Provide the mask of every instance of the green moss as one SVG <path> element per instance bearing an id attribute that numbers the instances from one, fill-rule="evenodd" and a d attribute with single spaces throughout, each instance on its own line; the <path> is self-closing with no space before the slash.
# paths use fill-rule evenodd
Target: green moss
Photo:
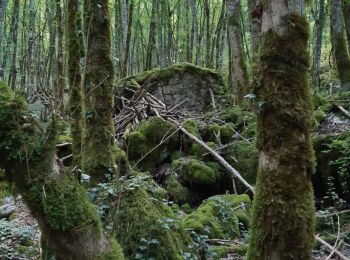
<path id="1" fill-rule="evenodd" d="M 200 185 L 209 186 L 217 182 L 220 177 L 218 173 L 213 169 L 208 166 L 203 162 L 196 159 L 190 158 L 181 158 L 172 162 L 172 166 L 174 170 L 178 175 L 181 182 L 187 185 Z"/>
<path id="2" fill-rule="evenodd" d="M 128 145 L 128 156 L 131 161 L 137 162 L 141 158 L 145 158 L 137 165 L 143 170 L 151 170 L 155 167 L 163 162 L 168 159 L 171 154 L 178 146 L 178 136 L 176 128 L 170 123 L 159 117 L 152 117 L 147 121 L 143 122 L 138 128 L 127 137 Z"/>
<path id="3" fill-rule="evenodd" d="M 208 254 L 211 258 L 215 260 L 219 260 L 225 258 L 227 258 L 229 254 L 237 254 L 243 256 L 246 254 L 247 250 L 247 246 L 245 245 L 240 245 L 236 244 L 238 245 L 226 246 L 210 246 Z"/>
<path id="4" fill-rule="evenodd" d="M 129 161 L 127 155 L 125 151 L 120 148 L 116 146 L 114 146 L 113 149 L 113 155 L 117 164 L 118 168 L 120 172 L 125 174 L 126 173 L 129 171 L 130 167 Z"/>
<path id="5" fill-rule="evenodd" d="M 149 259 L 149 258 L 158 259 L 166 259 L 171 256 L 171 259 L 183 259 L 182 254 L 187 252 L 194 253 L 190 246 L 192 242 L 174 213 L 170 207 L 162 200 L 158 199 L 152 195 L 153 191 L 147 190 L 148 184 L 133 185 L 131 190 L 130 182 L 124 185 L 124 192 L 121 194 L 122 198 L 117 211 L 113 219 L 113 223 L 115 223 L 115 233 L 124 250 L 125 255 L 130 259 L 134 259 L 138 257 Z"/>
<path id="6" fill-rule="evenodd" d="M 183 126 L 188 132 L 197 137 L 199 136 L 198 127 L 196 123 L 196 122 L 191 119 L 187 119 L 183 122 Z"/>
<path id="7" fill-rule="evenodd" d="M 125 258 L 124 256 L 122 247 L 113 239 L 109 239 L 109 246 L 110 246 L 109 250 L 108 250 L 101 255 L 97 257 L 97 260 L 124 260 Z"/>
<path id="8" fill-rule="evenodd" d="M 240 172 L 244 179 L 249 183 L 255 183 L 257 173 L 258 165 L 258 152 L 256 148 L 250 144 L 243 140 L 238 140 L 229 147 L 229 151 L 225 157 L 230 162 L 231 162 L 235 169 Z M 235 182 L 239 187 L 243 189 L 242 192 L 246 189 L 239 182 Z M 231 156 L 236 159 L 234 161 Z"/>
<path id="9" fill-rule="evenodd" d="M 246 195 L 218 195 L 209 198 L 202 203 L 199 208 L 184 218 L 183 222 L 186 228 L 193 230 L 198 234 L 202 235 L 206 235 L 210 238 L 233 239 L 239 237 L 240 233 L 239 224 L 242 220 L 246 225 L 249 218 L 247 209 L 238 208 L 242 203 L 246 204 L 248 209 L 251 203 L 249 197 Z"/>
<path id="10" fill-rule="evenodd" d="M 221 141 L 224 145 L 225 144 L 229 143 L 233 141 L 233 137 L 235 134 L 234 128 L 234 124 L 232 123 L 228 123 L 221 126 L 220 127 L 220 133 Z"/>
<path id="11" fill-rule="evenodd" d="M 175 74 L 183 74 L 187 72 L 202 76 L 206 76 L 209 75 L 218 80 L 223 85 L 225 85 L 220 75 L 212 70 L 204 68 L 194 65 L 190 63 L 176 63 L 164 69 L 156 69 L 149 71 L 144 72 L 121 80 L 119 84 L 122 85 L 126 83 L 130 83 L 136 87 L 152 79 L 166 80 L 170 78 Z M 133 80 L 137 82 L 137 85 L 131 83 Z"/>
<path id="12" fill-rule="evenodd" d="M 189 201 L 190 195 L 190 194 L 189 190 L 185 187 L 177 180 L 175 176 L 170 176 L 166 178 L 164 185 L 165 190 L 166 190 L 169 195 L 170 199 L 174 201 L 176 203 L 181 205 L 182 204 Z"/>
<path id="13" fill-rule="evenodd" d="M 191 147 L 189 153 L 189 154 L 194 156 L 198 159 L 203 159 L 203 155 L 209 152 L 201 145 L 197 143 L 194 143 Z M 217 146 L 217 144 L 213 142 L 208 142 L 206 143 L 210 148 L 215 149 Z"/>
<path id="14" fill-rule="evenodd" d="M 310 259 L 314 241 L 314 200 L 311 179 L 315 166 L 314 154 L 310 140 L 310 132 L 312 121 L 312 107 L 310 91 L 308 85 L 309 54 L 307 51 L 309 35 L 309 25 L 305 18 L 295 13 L 291 13 L 283 17 L 281 27 L 286 32 L 281 35 L 270 30 L 263 34 L 263 41 L 260 47 L 260 63 L 258 67 L 258 83 L 255 90 L 257 102 L 263 102 L 257 115 L 257 145 L 259 152 L 259 166 L 254 203 L 253 219 L 251 227 L 250 242 L 247 259 L 252 260 L 272 258 L 285 259 Z"/>
<path id="15" fill-rule="evenodd" d="M 223 109 L 225 110 L 220 111 L 219 118 L 224 121 L 228 123 L 230 122 L 234 124 L 237 124 L 239 120 L 242 116 L 242 111 L 240 107 L 236 106 L 232 108 Z"/>

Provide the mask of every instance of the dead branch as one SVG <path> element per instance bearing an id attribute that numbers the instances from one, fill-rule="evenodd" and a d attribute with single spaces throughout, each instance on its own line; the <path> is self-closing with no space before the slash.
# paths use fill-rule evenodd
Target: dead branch
<path id="1" fill-rule="evenodd" d="M 186 135 L 191 139 L 202 146 L 219 161 L 228 171 L 238 179 L 253 193 L 255 191 L 253 187 L 241 176 L 239 172 L 232 167 L 224 158 L 202 141 L 195 136 L 190 133 L 180 124 L 177 121 L 170 118 L 166 118 L 166 120 L 167 120 L 174 124 Z"/>
<path id="2" fill-rule="evenodd" d="M 326 247 L 331 251 L 335 250 L 334 251 L 334 255 L 335 253 L 340 259 L 345 260 L 350 260 L 350 258 L 349 258 L 345 256 L 339 251 L 334 248 L 328 243 L 321 238 L 317 235 L 315 237 L 317 241 Z"/>
<path id="3" fill-rule="evenodd" d="M 335 105 L 339 110 L 340 111 L 348 118 L 350 118 L 350 112 L 346 110 L 343 106 L 339 105 Z"/>

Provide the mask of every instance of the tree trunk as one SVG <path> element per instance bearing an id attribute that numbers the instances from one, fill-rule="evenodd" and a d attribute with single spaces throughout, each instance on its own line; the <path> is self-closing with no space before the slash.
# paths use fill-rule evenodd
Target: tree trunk
<path id="1" fill-rule="evenodd" d="M 314 243 L 314 226 L 315 212 L 311 176 L 314 172 L 315 160 L 311 142 L 310 133 L 312 118 L 312 107 L 308 79 L 309 56 L 307 50 L 309 34 L 309 26 L 304 14 L 305 2 L 298 0 L 281 1 L 277 0 L 271 0 L 269 5 L 264 6 L 262 21 L 262 43 L 260 47 L 259 62 L 257 70 L 260 81 L 255 90 L 258 105 L 257 118 L 257 147 L 259 151 L 259 163 L 255 194 L 249 247 L 247 260 L 288 260 L 297 259 L 304 260 L 311 259 L 311 254 Z"/>
<path id="2" fill-rule="evenodd" d="M 250 26 L 251 42 L 251 46 L 252 54 L 253 58 L 256 57 L 260 43 L 260 33 L 261 15 L 259 12 L 260 5 L 258 5 L 258 1 L 256 0 L 250 0 L 248 1 L 248 5 L 250 16 L 249 14 Z"/>
<path id="3" fill-rule="evenodd" d="M 319 12 L 314 14 L 315 20 L 314 30 L 313 37 L 313 51 L 312 74 L 312 81 L 313 87 L 320 89 L 320 60 L 321 56 L 322 44 L 323 31 L 325 20 L 325 0 L 320 0 L 318 5 L 315 9 Z"/>
<path id="4" fill-rule="evenodd" d="M 151 19 L 149 33 L 148 47 L 147 48 L 146 59 L 145 70 L 149 70 L 152 69 L 154 56 L 154 52 L 156 47 L 156 34 L 157 36 L 156 29 L 156 25 L 157 5 L 157 0 L 153 0 L 152 2 L 152 6 Z"/>
<path id="5" fill-rule="evenodd" d="M 4 80 L 6 74 L 7 64 L 7 62 L 11 46 L 14 40 L 15 36 L 17 37 L 18 22 L 19 10 L 19 0 L 14 0 L 13 5 L 13 9 L 11 22 L 10 29 L 10 34 L 8 39 L 3 53 L 2 68 L 4 70 L 1 76 Z"/>
<path id="6" fill-rule="evenodd" d="M 69 91 L 69 102 L 70 116 L 72 144 L 73 158 L 75 165 L 79 165 L 81 149 L 82 129 L 82 118 L 81 111 L 82 113 L 81 74 L 80 61 L 83 56 L 83 41 L 81 33 L 82 31 L 82 27 L 81 14 L 79 8 L 79 0 L 67 0 L 67 10 L 66 12 L 67 16 L 66 29 L 67 55 L 68 53 L 67 67 Z"/>
<path id="7" fill-rule="evenodd" d="M 89 260 L 100 259 L 124 259 L 121 248 L 113 238 L 108 238 L 104 232 L 96 210 L 87 197 L 85 189 L 73 178 L 70 172 L 65 172 L 55 159 L 55 127 L 53 122 L 44 135 L 42 130 L 29 114 L 23 101 L 0 82 L 0 168 L 5 169 L 5 176 L 8 181 L 14 182 L 16 186 L 29 208 L 32 214 L 38 221 L 41 230 L 48 244 L 49 251 L 53 252 L 58 260 L 68 259 L 85 259 Z"/>
<path id="8" fill-rule="evenodd" d="M 59 110 L 59 111 L 63 112 L 64 108 L 64 80 L 63 57 L 63 38 L 62 13 L 61 0 L 56 0 L 56 38 L 57 42 L 56 55 L 56 79 L 54 89 L 55 105 L 55 109 Z"/>
<path id="9" fill-rule="evenodd" d="M 350 1 L 343 1 L 343 14 L 345 22 L 345 27 L 347 38 L 348 47 L 348 51 L 350 54 Z"/>
<path id="10" fill-rule="evenodd" d="M 84 100 L 84 109 L 83 114 L 84 128 L 84 132 L 82 148 L 82 167 L 84 172 L 92 177 L 92 182 L 97 182 L 105 180 L 111 177 L 115 172 L 115 164 L 113 159 L 112 150 L 114 143 L 114 131 L 112 119 L 112 100 L 113 78 L 113 65 L 110 52 L 111 48 L 111 42 L 110 21 L 108 0 L 85 0 L 85 5 L 84 9 L 86 10 L 85 27 L 87 47 L 86 48 L 86 63 L 83 86 Z"/>
<path id="11" fill-rule="evenodd" d="M 228 35 L 229 55 L 229 79 L 230 85 L 237 97 L 237 101 L 240 106 L 243 102 L 244 95 L 247 94 L 247 73 L 244 56 L 244 51 L 242 35 L 240 24 L 240 0 L 227 0 L 228 23 L 227 28 Z"/>
<path id="12" fill-rule="evenodd" d="M 121 72 L 121 76 L 122 78 L 127 76 L 128 74 L 128 69 L 130 52 L 131 38 L 131 32 L 133 16 L 134 6 L 134 0 L 131 0 L 129 8 L 128 26 L 125 46 L 125 50 L 122 69 Z"/>
<path id="13" fill-rule="evenodd" d="M 341 86 L 340 86 L 342 90 L 346 91 L 350 89 L 350 57 L 347 44 L 344 21 L 343 17 L 342 0 L 331 0 L 331 33 L 333 52 L 339 76 Z"/>
<path id="14" fill-rule="evenodd" d="M 8 83 L 12 90 L 15 90 L 16 86 L 17 66 L 16 68 L 17 62 L 17 44 L 18 36 L 17 38 L 18 32 L 19 12 L 19 1 L 15 0 L 14 4 L 13 19 L 13 28 L 11 25 L 12 35 L 13 48 L 12 51 L 12 60 Z"/>
<path id="15" fill-rule="evenodd" d="M 198 65 L 200 64 L 200 44 L 199 35 L 198 20 L 197 15 L 196 0 L 191 0 L 191 6 L 193 25 L 193 30 L 192 28 L 193 34 L 193 47 L 194 45 L 196 50 L 195 57 L 195 64 Z"/>

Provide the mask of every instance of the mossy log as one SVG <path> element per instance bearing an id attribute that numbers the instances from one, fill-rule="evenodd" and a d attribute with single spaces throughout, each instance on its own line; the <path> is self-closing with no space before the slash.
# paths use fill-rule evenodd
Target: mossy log
<path id="1" fill-rule="evenodd" d="M 307 78 L 309 63 L 309 55 L 307 51 L 309 35 L 309 26 L 305 17 L 300 15 L 304 9 L 305 1 L 288 1 L 272 0 L 270 5 L 266 7 L 262 21 L 263 39 L 259 56 L 258 77 L 260 81 L 255 90 L 257 100 L 264 102 L 257 114 L 257 147 L 259 151 L 259 165 L 254 202 L 250 241 L 247 260 L 264 260 L 311 259 L 311 254 L 314 243 L 314 224 L 315 212 L 311 176 L 314 171 L 314 154 L 310 139 L 310 132 L 312 121 L 312 107 Z M 295 13 L 289 13 L 289 10 L 294 8 Z"/>
<path id="2" fill-rule="evenodd" d="M 4 84 L 0 83 L 0 168 L 5 169 L 5 179 L 14 183 L 31 211 L 32 215 L 36 218 L 48 244 L 49 251 L 54 253 L 57 259 L 123 259 L 123 253 L 116 241 L 106 236 L 103 231 L 101 223 L 93 206 L 88 199 L 85 189 L 56 163 L 55 156 L 55 123 L 51 124 L 46 131 L 40 129 L 37 123 L 28 112 L 24 101 L 7 88 Z"/>

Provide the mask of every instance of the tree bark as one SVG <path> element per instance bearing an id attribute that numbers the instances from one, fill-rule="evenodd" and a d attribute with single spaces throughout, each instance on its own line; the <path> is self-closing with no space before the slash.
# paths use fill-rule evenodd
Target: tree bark
<path id="1" fill-rule="evenodd" d="M 128 69 L 130 52 L 131 38 L 131 31 L 133 18 L 134 6 L 134 0 L 131 0 L 129 8 L 128 26 L 127 33 L 126 37 L 125 50 L 121 75 L 122 78 L 127 76 L 128 74 Z"/>
<path id="2" fill-rule="evenodd" d="M 84 102 L 84 109 L 83 113 L 84 129 L 82 149 L 82 168 L 85 173 L 91 176 L 93 182 L 99 182 L 107 179 L 113 176 L 115 172 L 115 165 L 112 153 L 112 149 L 114 145 L 114 131 L 112 119 L 112 101 L 113 79 L 113 64 L 111 58 L 111 43 L 110 20 L 108 0 L 85 0 L 85 5 L 84 9 L 86 10 L 85 27 L 87 45 L 86 50 L 86 64 L 84 74 L 83 90 Z"/>
<path id="3" fill-rule="evenodd" d="M 281 1 L 277 0 L 271 0 L 264 8 L 262 19 L 262 43 L 260 47 L 259 62 L 257 70 L 260 81 L 255 90 L 258 105 L 257 118 L 257 147 L 259 151 L 259 163 L 254 202 L 249 246 L 247 260 L 274 260 L 311 259 L 311 255 L 314 244 L 314 226 L 315 212 L 311 176 L 314 172 L 315 160 L 310 135 L 312 116 L 312 108 L 310 91 L 308 87 L 308 78 L 309 56 L 307 50 L 309 34 L 309 26 L 304 14 L 305 2 L 298 0 Z"/>
<path id="4" fill-rule="evenodd" d="M 16 86 L 17 66 L 16 68 L 17 62 L 17 44 L 18 36 L 17 38 L 18 33 L 19 13 L 19 8 L 20 8 L 18 0 L 15 0 L 14 5 L 13 15 L 12 20 L 13 18 L 13 23 L 11 27 L 12 32 L 12 41 L 13 45 L 12 54 L 12 58 L 11 67 L 9 75 L 8 83 L 12 90 L 15 90 Z"/>
<path id="5" fill-rule="evenodd" d="M 83 56 L 83 41 L 81 31 L 82 33 L 82 23 L 80 9 L 79 0 L 67 0 L 67 12 L 66 10 L 67 17 L 66 27 L 67 57 L 67 68 L 69 91 L 69 101 L 70 117 L 72 144 L 73 160 L 75 165 L 79 165 L 80 163 L 81 144 L 82 136 L 82 105 L 81 72 L 80 61 Z"/>
<path id="6" fill-rule="evenodd" d="M 342 0 L 331 0 L 331 36 L 332 40 L 333 54 L 339 76 L 341 86 L 341 89 L 345 91 L 350 89 L 350 57 L 347 45 L 346 35 L 344 21 L 342 5 Z"/>
<path id="7" fill-rule="evenodd" d="M 343 1 L 343 14 L 345 22 L 345 27 L 347 38 L 348 47 L 348 51 L 350 54 L 350 1 Z"/>
<path id="8" fill-rule="evenodd" d="M 315 20 L 314 30 L 313 37 L 313 51 L 312 74 L 312 81 L 313 87 L 320 88 L 320 60 L 321 56 L 322 44 L 323 31 L 325 20 L 325 0 L 320 0 L 317 7 L 314 9 L 318 10 L 318 12 L 314 14 Z M 315 4 L 317 3 L 316 1 Z"/>
<path id="9" fill-rule="evenodd" d="M 227 31 L 228 35 L 229 55 L 229 79 L 230 85 L 237 97 L 237 103 L 242 106 L 244 96 L 247 92 L 247 72 L 245 63 L 243 41 L 242 37 L 242 33 L 240 23 L 240 0 L 227 0 L 228 20 Z"/>
<path id="10" fill-rule="evenodd" d="M 56 42 L 57 40 L 56 46 L 57 44 L 56 51 L 56 79 L 54 87 L 55 106 L 54 107 L 58 110 L 62 112 L 63 112 L 64 108 L 64 99 L 63 101 L 64 95 L 64 74 L 63 61 L 64 57 L 63 50 L 63 29 L 61 0 L 56 0 Z"/>
<path id="11" fill-rule="evenodd" d="M 70 259 L 86 259 L 90 260 L 99 259 L 124 259 L 122 251 L 120 247 L 113 238 L 108 238 L 104 232 L 96 211 L 88 198 L 84 189 L 72 176 L 70 172 L 65 172 L 55 159 L 55 126 L 53 122 L 45 133 L 28 113 L 25 103 L 0 82 L 0 168 L 5 169 L 5 178 L 14 183 L 33 215 L 38 221 L 41 230 L 47 242 L 49 250 L 54 253 L 57 260 Z"/>
<path id="12" fill-rule="evenodd" d="M 258 1 L 256 0 L 249 0 L 248 2 L 248 6 L 250 14 L 249 16 L 250 24 L 251 44 L 252 55 L 254 59 L 257 56 L 258 50 L 260 43 L 261 39 L 260 38 L 260 31 L 261 17 L 259 13 L 254 14 L 254 12 L 258 12 L 257 7 L 259 10 Z"/>
<path id="13" fill-rule="evenodd" d="M 154 52 L 156 47 L 156 34 L 157 36 L 156 29 L 156 25 L 157 5 L 157 0 L 153 0 L 152 3 L 151 19 L 149 31 L 149 37 L 147 51 L 146 55 L 146 59 L 145 70 L 149 70 L 152 69 L 154 56 Z"/>

